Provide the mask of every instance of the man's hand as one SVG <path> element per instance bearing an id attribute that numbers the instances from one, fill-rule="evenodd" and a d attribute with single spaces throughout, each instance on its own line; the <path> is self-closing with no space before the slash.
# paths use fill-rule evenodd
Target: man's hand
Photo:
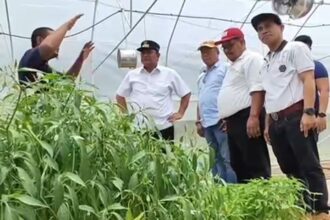
<path id="1" fill-rule="evenodd" d="M 269 126 L 266 126 L 264 130 L 264 139 L 266 140 L 267 144 L 271 145 L 269 133 Z"/>
<path id="2" fill-rule="evenodd" d="M 83 48 L 80 54 L 81 61 L 85 61 L 88 57 L 91 52 L 95 47 L 93 42 L 91 41 L 90 41 L 86 43 Z"/>
<path id="3" fill-rule="evenodd" d="M 316 119 L 314 115 L 310 116 L 312 115 L 303 114 L 302 119 L 301 117 L 300 128 L 301 132 L 303 132 L 305 137 L 308 137 L 308 133 L 310 129 L 312 129 L 316 127 Z"/>
<path id="4" fill-rule="evenodd" d="M 219 124 L 219 129 L 223 132 L 227 132 L 227 125 L 225 120 L 221 120 Z"/>
<path id="5" fill-rule="evenodd" d="M 196 127 L 197 133 L 200 137 L 204 137 L 204 129 L 201 124 L 202 123 L 196 123 Z"/>
<path id="6" fill-rule="evenodd" d="M 73 26 L 74 26 L 78 19 L 80 19 L 83 15 L 84 14 L 81 14 L 77 15 L 69 20 L 66 24 L 67 30 L 71 30 Z"/>
<path id="7" fill-rule="evenodd" d="M 259 118 L 256 116 L 254 116 L 250 115 L 247 122 L 247 134 L 249 138 L 256 138 L 260 136 L 261 134 L 260 129 L 260 125 Z"/>
<path id="8" fill-rule="evenodd" d="M 168 120 L 169 122 L 174 123 L 176 121 L 181 119 L 182 118 L 182 114 L 178 112 L 173 114 L 168 118 Z"/>
<path id="9" fill-rule="evenodd" d="M 316 128 L 318 133 L 322 132 L 323 131 L 327 128 L 327 118 L 325 117 L 317 117 L 316 120 Z"/>

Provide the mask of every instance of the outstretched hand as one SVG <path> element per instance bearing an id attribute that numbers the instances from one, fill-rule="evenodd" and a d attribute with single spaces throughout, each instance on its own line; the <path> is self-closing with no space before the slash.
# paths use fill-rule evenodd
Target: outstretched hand
<path id="1" fill-rule="evenodd" d="M 83 15 L 84 14 L 79 14 L 69 20 L 66 24 L 67 24 L 67 29 L 70 30 L 71 30 L 73 26 L 74 26 L 78 19 L 80 19 Z"/>
<path id="2" fill-rule="evenodd" d="M 91 52 L 95 47 L 93 42 L 91 41 L 90 41 L 86 43 L 85 44 L 80 54 L 82 61 L 85 61 L 88 57 Z"/>

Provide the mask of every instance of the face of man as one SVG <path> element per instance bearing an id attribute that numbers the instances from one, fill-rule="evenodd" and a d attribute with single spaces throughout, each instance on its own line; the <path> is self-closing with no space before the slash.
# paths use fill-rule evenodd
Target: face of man
<path id="1" fill-rule="evenodd" d="M 283 25 L 279 25 L 275 23 L 271 20 L 266 20 L 262 22 L 257 26 L 257 28 L 258 36 L 261 41 L 262 42 L 268 46 L 275 45 L 282 41 L 282 35 L 284 28 L 284 26 Z"/>
<path id="2" fill-rule="evenodd" d="M 225 54 L 229 60 L 234 61 L 239 58 L 245 49 L 245 44 L 244 39 L 238 38 L 236 38 L 222 43 L 222 47 Z"/>
<path id="3" fill-rule="evenodd" d="M 201 57 L 203 61 L 206 65 L 206 66 L 210 67 L 214 65 L 214 64 L 218 62 L 219 51 L 218 49 L 214 47 L 214 48 L 207 47 L 203 47 L 200 49 L 201 55 Z"/>
<path id="4" fill-rule="evenodd" d="M 141 61 L 146 69 L 151 68 L 155 68 L 157 66 L 160 55 L 156 50 L 152 49 L 143 49 L 141 52 Z"/>

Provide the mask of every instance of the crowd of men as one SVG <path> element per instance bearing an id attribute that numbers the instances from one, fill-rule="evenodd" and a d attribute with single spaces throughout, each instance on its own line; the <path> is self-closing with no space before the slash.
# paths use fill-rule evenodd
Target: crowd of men
<path id="1" fill-rule="evenodd" d="M 302 35 L 289 42 L 283 39 L 284 24 L 276 14 L 263 13 L 252 18 L 251 22 L 261 42 L 268 47 L 269 51 L 265 57 L 248 49 L 244 38 L 244 34 L 238 27 L 225 30 L 219 41 L 205 41 L 198 48 L 205 66 L 197 80 L 198 88 L 198 100 L 196 127 L 197 134 L 204 138 L 215 153 L 215 164 L 212 170 L 213 175 L 229 183 L 244 183 L 252 179 L 259 178 L 267 179 L 271 177 L 270 159 L 267 144 L 271 145 L 282 172 L 288 176 L 300 179 L 310 192 L 317 193 L 313 199 L 306 193 L 304 198 L 314 219 L 330 219 L 328 215 L 328 193 L 325 176 L 321 166 L 317 146 L 318 134 L 326 129 L 326 116 L 329 94 L 328 73 L 322 63 L 313 60 L 311 55 L 312 39 L 308 36 Z M 178 73 L 173 69 L 159 65 L 160 45 L 153 40 L 144 40 L 138 49 L 141 55 L 142 66 L 128 72 L 116 92 L 116 99 L 123 111 L 128 111 L 127 99 L 145 112 L 150 117 L 157 132 L 156 138 L 162 138 L 170 141 L 174 141 L 174 123 L 182 118 L 189 104 L 191 93 L 189 88 Z M 18 72 L 21 84 L 38 81 L 37 72 L 30 69 L 36 69 L 45 73 L 54 72 L 48 64 L 49 60 L 57 56 L 63 38 L 82 15 L 78 15 L 64 24 L 55 31 L 46 27 L 36 29 L 32 35 L 32 48 L 27 51 L 22 58 L 18 66 L 24 69 Z M 87 42 L 68 73 L 77 77 L 83 63 L 94 47 L 92 42 Z M 173 108 L 172 94 L 181 98 L 178 110 Z M 230 63 L 221 62 L 219 58 L 220 46 Z M 142 117 L 136 119 L 140 127 L 147 122 Z"/>

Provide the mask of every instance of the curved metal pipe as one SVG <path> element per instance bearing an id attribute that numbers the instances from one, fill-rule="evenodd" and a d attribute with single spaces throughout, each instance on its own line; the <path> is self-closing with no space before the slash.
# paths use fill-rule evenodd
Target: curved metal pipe
<path id="1" fill-rule="evenodd" d="M 174 35 L 175 30 L 181 14 L 186 1 L 187 0 L 183 0 L 183 2 L 180 9 L 179 14 L 177 16 L 176 21 L 173 28 L 169 41 L 167 46 L 166 57 L 165 62 L 165 66 L 167 66 L 168 60 L 169 51 L 172 39 Z"/>
<path id="2" fill-rule="evenodd" d="M 98 0 L 95 0 L 94 6 L 93 19 L 92 25 L 91 36 L 91 41 L 95 40 L 94 39 L 95 24 L 96 20 L 96 15 L 98 3 Z"/>
<path id="3" fill-rule="evenodd" d="M 242 24 L 241 25 L 240 29 L 242 29 L 246 22 L 249 17 L 258 3 L 259 1 L 260 0 L 256 0 L 254 4 L 245 18 Z"/>
<path id="4" fill-rule="evenodd" d="M 130 30 L 120 41 L 107 55 L 96 67 L 92 72 L 93 73 L 95 73 L 98 68 L 104 64 L 104 63 L 113 53 L 120 45 L 131 33 L 143 19 L 148 13 L 158 0 L 154 0 L 154 1 L 145 12 Z"/>
<path id="5" fill-rule="evenodd" d="M 8 4 L 7 0 L 4 0 L 6 11 L 7 22 L 9 34 L 10 36 L 10 44 L 11 54 L 12 62 L 14 62 L 14 53 L 13 40 L 11 34 L 11 27 L 9 15 Z"/>

